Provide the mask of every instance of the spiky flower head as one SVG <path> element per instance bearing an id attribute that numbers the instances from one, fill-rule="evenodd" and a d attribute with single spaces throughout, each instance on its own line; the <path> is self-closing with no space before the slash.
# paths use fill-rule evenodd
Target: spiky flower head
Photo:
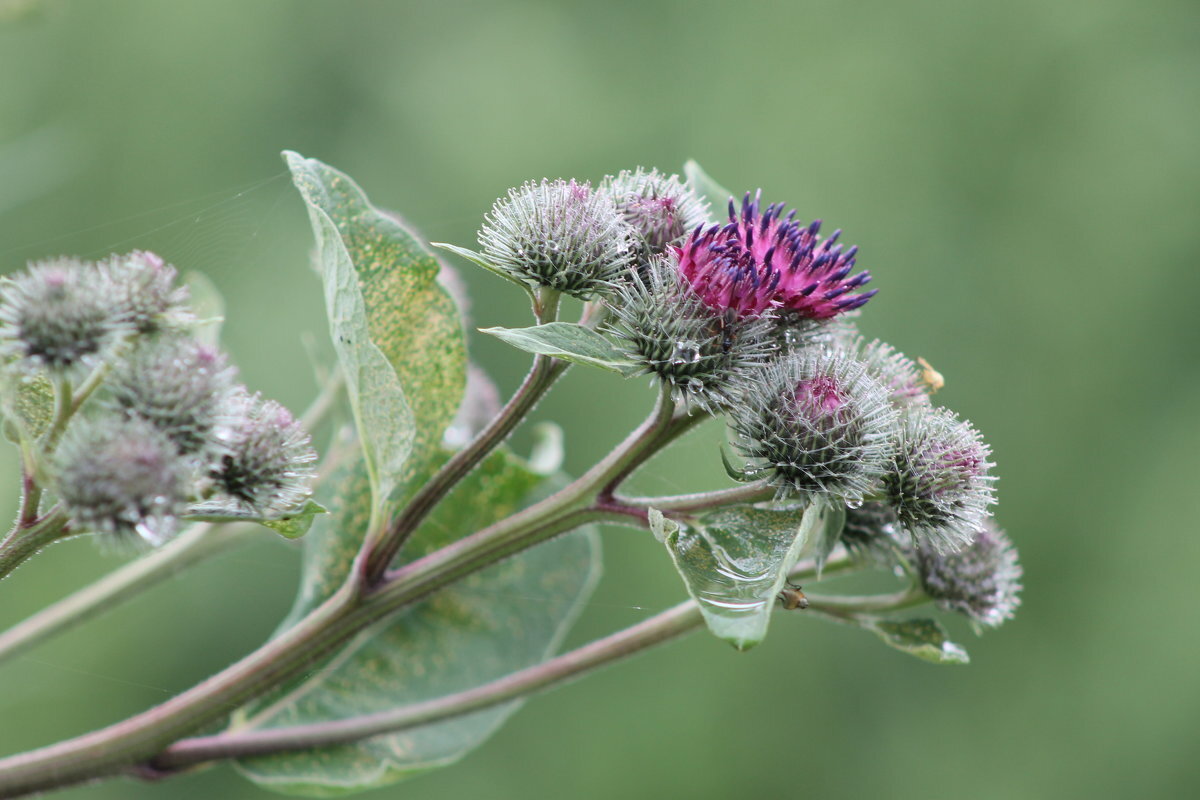
<path id="1" fill-rule="evenodd" d="M 128 327 L 122 323 L 107 282 L 95 265 L 70 258 L 57 258 L 29 264 L 28 269 L 0 283 L 0 349 L 23 369 L 34 371 L 43 368 L 59 374 L 90 367 L 107 357 L 113 348 L 128 331 Z"/>
<path id="2" fill-rule="evenodd" d="M 752 202 L 748 192 L 742 201 L 740 215 L 732 199 L 729 203 L 729 224 L 697 227 L 676 252 L 678 268 L 710 307 L 735 311 L 740 316 L 757 315 L 774 308 L 784 317 L 793 316 L 800 320 L 826 320 L 865 304 L 875 290 L 853 295 L 853 291 L 868 282 L 871 275 L 864 271 L 850 278 L 856 260 L 857 246 L 844 251 L 837 242 L 840 230 L 823 240 L 819 239 L 820 219 L 804 227 L 794 220 L 795 210 L 783 215 L 785 206 L 780 202 L 760 211 L 758 194 Z"/>
<path id="3" fill-rule="evenodd" d="M 741 395 L 731 414 L 731 424 L 737 436 L 735 446 L 750 461 L 750 473 L 766 470 L 768 478 L 785 494 L 793 493 L 830 503 L 858 504 L 878 484 L 893 455 L 897 411 L 890 406 L 885 389 L 869 375 L 860 361 L 815 350 L 797 352 L 768 366 L 756 379 L 743 382 Z"/>
<path id="4" fill-rule="evenodd" d="M 156 254 L 148 251 L 134 251 L 124 255 L 114 255 L 100 264 L 111 284 L 111 288 L 120 318 L 142 334 L 153 334 L 165 329 L 177 328 L 191 320 L 192 316 L 186 307 L 188 293 L 185 287 L 176 286 L 177 270 Z"/>
<path id="5" fill-rule="evenodd" d="M 930 401 L 927 385 L 917 364 L 887 343 L 877 339 L 868 342 L 864 337 L 856 334 L 850 337 L 834 339 L 833 346 L 851 354 L 865 364 L 869 373 L 878 379 L 888 389 L 890 402 L 898 408 L 903 409 L 913 406 L 930 406 Z"/>
<path id="6" fill-rule="evenodd" d="M 884 502 L 870 501 L 858 506 L 847 508 L 845 524 L 840 535 L 840 541 L 850 552 L 860 557 L 867 557 L 879 561 L 890 562 L 895 535 L 896 513 Z"/>
<path id="7" fill-rule="evenodd" d="M 618 213 L 610 194 L 593 190 L 590 184 L 561 180 L 529 182 L 495 202 L 478 234 L 484 257 L 495 267 L 530 285 L 547 287 L 585 300 L 603 290 L 632 264 L 631 230 Z"/>
<path id="8" fill-rule="evenodd" d="M 899 525 L 913 536 L 917 542 L 943 551 L 956 549 L 967 543 L 987 518 L 989 505 L 994 503 L 994 478 L 987 473 L 993 465 L 989 460 L 990 450 L 977 430 L 946 409 L 917 407 L 910 409 L 903 415 L 895 461 L 883 480 L 889 504 L 896 512 Z"/>
<path id="9" fill-rule="evenodd" d="M 1019 564 L 1017 552 L 1004 532 L 988 518 L 964 548 L 956 552 L 944 553 L 932 548 L 917 546 L 913 561 L 925 592 L 943 609 L 967 615 L 976 625 L 995 627 L 1012 617 L 1020 602 L 1022 568 Z"/>
<path id="10" fill-rule="evenodd" d="M 235 409 L 235 422 L 231 425 L 226 451 L 210 473 L 218 489 L 260 516 L 272 516 L 295 508 L 311 494 L 309 484 L 314 474 L 311 464 L 318 458 L 309 436 L 286 408 L 274 401 L 263 399 L 259 394 L 249 395 L 242 389 L 231 404 Z"/>
<path id="11" fill-rule="evenodd" d="M 112 414 L 93 419 L 81 419 L 71 426 L 55 454 L 56 475 L 55 488 L 75 525 L 88 530 L 123 536 L 134 535 L 152 545 L 161 544 L 174 533 L 177 516 L 184 510 L 192 471 L 168 436 L 143 418 Z"/>
<path id="12" fill-rule="evenodd" d="M 639 252 L 639 263 L 644 266 L 651 258 L 662 254 L 668 246 L 678 244 L 689 231 L 710 221 L 708 203 L 697 195 L 688 184 L 676 175 L 666 176 L 656 170 L 647 171 L 640 167 L 633 171 L 625 170 L 614 176 L 607 176 L 600 188 L 612 197 L 618 211 L 633 231 Z"/>
<path id="13" fill-rule="evenodd" d="M 716 412 L 728 407 L 736 397 L 738 376 L 761 370 L 775 352 L 770 319 L 765 317 L 740 318 L 733 314 L 716 312 L 706 305 L 676 272 L 659 259 L 651 262 L 646 273 L 634 272 L 616 287 L 609 327 L 623 341 L 628 357 L 640 364 L 643 373 L 651 373 L 670 386 L 678 399 L 711 412 Z"/>
<path id="14" fill-rule="evenodd" d="M 234 370 L 228 366 L 224 355 L 217 350 L 188 337 L 174 336 L 161 339 L 142 341 L 114 370 L 108 381 L 112 405 L 130 415 L 144 418 L 166 433 L 184 455 L 195 455 L 205 462 L 224 452 L 229 409 L 228 404 L 233 386 Z"/>

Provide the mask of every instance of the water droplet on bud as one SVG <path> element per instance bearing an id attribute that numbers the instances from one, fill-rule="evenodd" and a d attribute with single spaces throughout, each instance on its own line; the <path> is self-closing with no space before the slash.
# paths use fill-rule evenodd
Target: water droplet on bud
<path id="1" fill-rule="evenodd" d="M 679 366 L 694 364 L 700 360 L 701 355 L 699 346 L 695 342 L 687 341 L 680 341 L 675 344 L 673 351 L 671 364 Z"/>

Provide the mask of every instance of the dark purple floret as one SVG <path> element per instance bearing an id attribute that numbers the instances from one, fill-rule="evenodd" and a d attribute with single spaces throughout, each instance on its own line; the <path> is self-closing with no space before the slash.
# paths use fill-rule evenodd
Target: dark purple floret
<path id="1" fill-rule="evenodd" d="M 856 260 L 857 246 L 844 251 L 838 241 L 840 229 L 822 241 L 819 236 L 820 219 L 804 226 L 795 221 L 795 210 L 783 215 L 785 205 L 779 202 L 760 211 L 758 193 L 752 201 L 748 192 L 742 200 L 740 215 L 731 197 L 728 225 L 697 226 L 682 247 L 675 248 L 680 270 L 707 305 L 716 310 L 734 309 L 740 316 L 758 316 L 769 309 L 788 310 L 805 319 L 824 320 L 863 306 L 876 291 L 852 293 L 870 280 L 868 271 L 849 277 Z"/>

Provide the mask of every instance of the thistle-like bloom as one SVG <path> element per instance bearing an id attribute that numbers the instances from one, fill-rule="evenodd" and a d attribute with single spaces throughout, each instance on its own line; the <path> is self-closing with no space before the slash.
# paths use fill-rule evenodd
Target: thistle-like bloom
<path id="1" fill-rule="evenodd" d="M 165 329 L 176 328 L 193 319 L 186 307 L 188 293 L 186 288 L 176 286 L 177 270 L 156 254 L 148 251 L 135 251 L 125 255 L 110 257 L 100 265 L 111 284 L 111 289 L 120 318 L 142 334 L 153 334 Z"/>
<path id="2" fill-rule="evenodd" d="M 994 503 L 994 478 L 988 475 L 990 450 L 976 429 L 946 409 L 916 407 L 911 408 L 903 417 L 895 460 L 884 481 L 888 502 L 896 512 L 899 525 L 913 536 L 918 544 L 944 551 L 957 549 L 968 542 L 986 521 L 989 504 Z"/>
<path id="3" fill-rule="evenodd" d="M 841 541 L 849 551 L 857 556 L 890 563 L 892 559 L 892 548 L 895 540 L 896 513 L 885 503 L 873 501 L 847 509 L 845 523 L 840 536 Z"/>
<path id="4" fill-rule="evenodd" d="M 752 380 L 744 381 L 740 397 L 731 414 L 731 424 L 738 437 L 734 444 L 750 463 L 749 475 L 765 470 L 782 494 L 795 493 L 818 500 L 856 505 L 878 485 L 893 456 L 897 411 L 889 404 L 885 388 L 868 374 L 863 364 L 847 357 L 810 350 L 802 351 L 770 365 Z"/>
<path id="5" fill-rule="evenodd" d="M 172 337 L 160 340 L 147 340 L 137 347 L 116 368 L 108 380 L 113 405 L 130 415 L 146 419 L 168 435 L 183 455 L 195 455 L 203 461 L 211 460 L 224 452 L 230 410 L 228 404 L 233 386 L 234 370 L 227 365 L 224 355 L 217 350 L 187 337 Z"/>
<path id="6" fill-rule="evenodd" d="M 107 357 L 115 345 L 130 329 L 122 323 L 107 281 L 94 265 L 67 258 L 59 258 L 30 264 L 28 269 L 4 281 L 0 288 L 0 349 L 5 355 L 15 358 L 20 366 L 31 371 L 43 368 L 61 374 L 82 366 L 86 368 Z"/>
<path id="7" fill-rule="evenodd" d="M 834 340 L 833 346 L 844 350 L 863 362 L 871 374 L 887 387 L 891 403 L 900 409 L 916 406 L 930 406 L 930 400 L 925 381 L 917 364 L 887 343 L 877 339 L 867 342 L 863 336 L 855 335 L 847 340 Z"/>
<path id="8" fill-rule="evenodd" d="M 917 547 L 913 560 L 924 590 L 942 609 L 967 615 L 976 625 L 995 627 L 1013 616 L 1020 602 L 1022 568 L 1017 561 L 1017 552 L 1004 532 L 989 519 L 976 531 L 968 544 L 959 552 L 941 553 L 931 548 Z"/>
<path id="9" fill-rule="evenodd" d="M 748 192 L 742 201 L 740 217 L 731 198 L 729 205 L 729 224 L 696 228 L 681 248 L 675 248 L 679 270 L 709 306 L 718 310 L 731 309 L 740 316 L 758 315 L 769 309 L 803 320 L 826 320 L 865 304 L 875 291 L 853 294 L 854 290 L 869 282 L 870 274 L 864 271 L 850 278 L 856 260 L 857 246 L 844 251 L 837 243 L 841 230 L 822 240 L 818 236 L 820 220 L 803 227 L 794 220 L 795 210 L 783 216 L 784 204 L 772 204 L 760 213 L 758 194 L 752 202 Z"/>
<path id="10" fill-rule="evenodd" d="M 632 265 L 631 230 L 618 213 L 610 195 L 574 181 L 544 180 L 539 183 L 529 182 L 496 202 L 477 235 L 485 258 L 495 267 L 530 285 L 547 287 L 583 299 L 597 295 Z"/>
<path id="11" fill-rule="evenodd" d="M 707 306 L 678 274 L 660 259 L 649 263 L 646 273 L 634 272 L 616 287 L 611 306 L 613 316 L 609 328 L 623 340 L 628 357 L 639 363 L 644 373 L 652 373 L 671 387 L 677 399 L 714 413 L 729 407 L 737 396 L 736 378 L 761 369 L 775 352 L 771 319 L 767 316 L 742 319 L 731 313 L 717 313 Z"/>
<path id="12" fill-rule="evenodd" d="M 666 176 L 655 170 L 646 171 L 640 168 L 634 171 L 625 170 L 614 176 L 606 177 L 600 188 L 613 198 L 617 210 L 634 232 L 639 252 L 639 263 L 645 267 L 651 258 L 663 254 L 668 246 L 678 244 L 689 231 L 710 221 L 708 204 L 695 193 L 690 186 L 676 175 Z"/>
<path id="13" fill-rule="evenodd" d="M 55 487 L 73 522 L 83 529 L 118 535 L 135 535 L 153 545 L 161 544 L 174 533 L 177 516 L 183 511 L 191 475 L 190 467 L 166 434 L 144 419 L 114 414 L 91 420 L 81 419 L 72 425 L 55 455 L 56 472 Z"/>
<path id="14" fill-rule="evenodd" d="M 257 394 L 250 396 L 242 390 L 231 405 L 237 410 L 235 423 L 230 426 L 226 452 L 216 464 L 210 475 L 220 490 L 260 516 L 272 516 L 295 508 L 311 494 L 309 483 L 314 475 L 311 465 L 317 457 L 309 436 L 286 408 Z"/>

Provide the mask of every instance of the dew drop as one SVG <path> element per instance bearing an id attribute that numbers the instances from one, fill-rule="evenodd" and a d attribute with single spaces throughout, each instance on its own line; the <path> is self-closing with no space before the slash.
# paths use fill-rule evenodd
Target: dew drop
<path id="1" fill-rule="evenodd" d="M 695 342 L 687 341 L 680 341 L 675 343 L 672 355 L 671 364 L 678 366 L 683 366 L 697 363 L 701 357 L 700 348 Z"/>
<path id="2" fill-rule="evenodd" d="M 692 378 L 686 384 L 688 391 L 693 394 L 700 394 L 704 389 L 704 382 L 696 378 Z"/>
<path id="3" fill-rule="evenodd" d="M 856 498 L 854 499 L 848 499 L 846 502 L 846 506 L 850 509 L 858 509 L 862 507 L 864 503 L 863 498 Z"/>

